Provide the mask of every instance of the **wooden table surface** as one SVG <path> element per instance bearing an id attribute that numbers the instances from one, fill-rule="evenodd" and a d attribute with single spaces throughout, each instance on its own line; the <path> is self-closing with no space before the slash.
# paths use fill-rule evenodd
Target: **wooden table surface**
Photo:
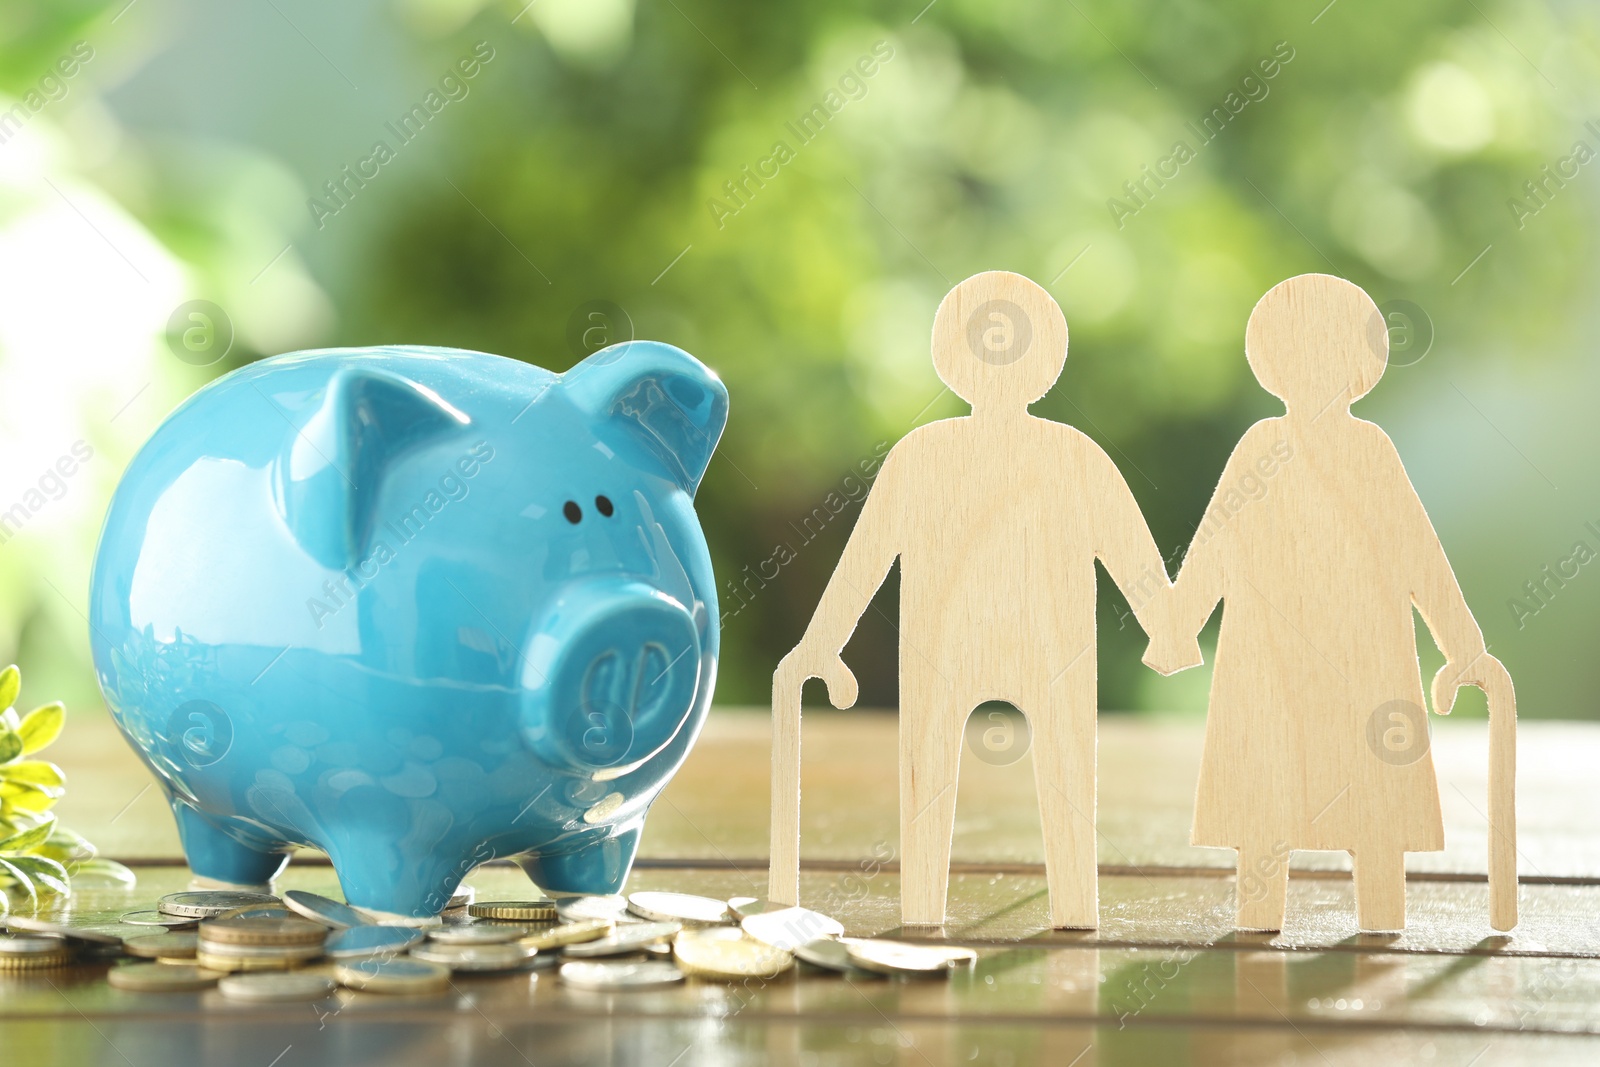
<path id="1" fill-rule="evenodd" d="M 1099 755 L 1101 928 L 1090 933 L 1048 930 L 1034 776 L 1019 744 L 997 755 L 982 733 L 1004 726 L 975 716 L 963 760 L 947 926 L 901 933 L 898 922 L 895 718 L 876 712 L 816 712 L 805 716 L 802 902 L 836 916 L 851 934 L 949 940 L 979 949 L 977 968 L 947 981 L 851 980 L 807 973 L 739 986 L 696 980 L 664 992 L 583 994 L 545 976 L 456 980 L 450 992 L 418 999 L 343 992 L 315 1005 L 242 1006 L 215 993 L 140 995 L 110 989 L 101 965 L 36 977 L 0 976 L 0 1062 L 20 1064 L 433 1064 L 915 1064 L 1427 1064 L 1600 1063 L 1600 725 L 1524 722 L 1519 759 L 1521 925 L 1508 936 L 1493 933 L 1487 915 L 1484 722 L 1436 721 L 1433 738 L 1448 845 L 1443 853 L 1409 856 L 1408 929 L 1397 937 L 1356 931 L 1347 857 L 1297 853 L 1285 931 L 1272 937 L 1232 931 L 1232 854 L 1186 845 L 1201 733 L 1197 720 L 1102 716 Z M 629 889 L 667 888 L 716 896 L 765 895 L 769 724 L 763 711 L 720 710 L 653 812 Z M 138 871 L 136 890 L 80 892 L 64 909 L 72 922 L 103 922 L 188 885 L 171 819 L 149 777 L 104 717 L 80 713 L 50 753 L 70 775 L 62 820 Z M 317 853 L 298 857 L 278 886 L 337 893 L 337 879 Z M 520 871 L 494 864 L 468 878 L 482 896 L 527 893 Z"/>

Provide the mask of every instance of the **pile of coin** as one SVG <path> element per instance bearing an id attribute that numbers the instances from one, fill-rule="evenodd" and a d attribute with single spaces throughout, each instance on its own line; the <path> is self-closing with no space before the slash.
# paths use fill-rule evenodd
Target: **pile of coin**
<path id="1" fill-rule="evenodd" d="M 799 964 L 852 976 L 945 976 L 974 963 L 977 954 L 967 948 L 845 937 L 843 925 L 819 912 L 748 897 L 721 899 L 671 892 L 476 902 L 467 891 L 454 897 L 444 917 L 422 926 L 380 924 L 342 901 L 294 889 L 280 897 L 231 891 L 185 892 L 164 896 L 154 909 L 126 913 L 122 923 L 150 928 L 152 933 L 123 939 L 107 931 L 18 916 L 4 920 L 12 934 L 0 937 L 0 971 L 45 970 L 96 956 L 131 956 L 139 960 L 113 967 L 107 979 L 116 988 L 143 993 L 218 988 L 224 997 L 252 1002 L 329 997 L 338 985 L 370 993 L 428 993 L 448 988 L 452 975 L 516 975 L 559 965 L 560 980 L 577 990 L 655 989 L 691 978 L 721 981 L 771 980 Z"/>
<path id="2" fill-rule="evenodd" d="M 563 918 L 597 915 L 612 916 L 617 925 L 607 936 L 565 946 L 560 976 L 567 985 L 586 990 L 652 989 L 688 977 L 729 982 L 774 979 L 800 962 L 817 969 L 857 976 L 947 976 L 977 960 L 972 949 L 844 937 L 843 926 L 830 917 L 808 909 L 775 904 L 758 898 L 738 897 L 725 901 L 679 893 L 643 892 L 626 897 L 584 897 L 563 899 L 556 907 Z"/>
<path id="3" fill-rule="evenodd" d="M 63 938 L 9 935 L 0 938 L 0 972 L 29 971 L 65 966 L 73 962 L 74 954 L 68 942 Z"/>
<path id="4" fill-rule="evenodd" d="M 328 927 L 298 917 L 210 918 L 200 923 L 197 939 L 195 960 L 201 968 L 223 972 L 287 970 L 323 956 Z"/>
<path id="5" fill-rule="evenodd" d="M 0 973 L 29 972 L 59 967 L 121 954 L 122 939 L 110 933 L 24 916 L 6 916 L 4 922 L 11 935 L 0 937 Z"/>

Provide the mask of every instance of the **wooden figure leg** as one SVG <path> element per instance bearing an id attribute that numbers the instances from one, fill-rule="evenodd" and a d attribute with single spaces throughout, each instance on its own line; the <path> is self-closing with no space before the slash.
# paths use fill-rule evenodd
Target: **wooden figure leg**
<path id="1" fill-rule="evenodd" d="M 1054 686 L 1054 698 L 1037 701 L 1025 709 L 1033 736 L 1033 757 L 1044 835 L 1047 881 L 1052 927 L 1063 929 L 1095 929 L 1098 924 L 1096 803 L 1096 736 L 1094 676 L 1091 669 L 1082 679 L 1069 675 Z"/>
<path id="2" fill-rule="evenodd" d="M 1391 931 L 1404 929 L 1405 920 L 1405 897 L 1404 852 L 1391 848 L 1374 847 L 1352 850 L 1354 885 L 1358 924 L 1362 931 Z"/>
<path id="3" fill-rule="evenodd" d="M 1252 931 L 1278 931 L 1282 929 L 1286 908 L 1288 869 L 1288 855 L 1263 843 L 1241 846 L 1238 851 L 1236 925 L 1238 929 Z"/>
<path id="4" fill-rule="evenodd" d="M 942 925 L 944 919 L 957 790 L 960 751 L 968 708 L 959 708 L 942 679 L 908 679 L 902 674 L 899 728 L 902 922 L 908 925 Z"/>

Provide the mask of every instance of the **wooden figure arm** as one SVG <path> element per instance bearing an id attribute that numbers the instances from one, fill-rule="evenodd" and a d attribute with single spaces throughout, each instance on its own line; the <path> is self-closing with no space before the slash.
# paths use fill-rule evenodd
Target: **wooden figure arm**
<path id="1" fill-rule="evenodd" d="M 781 661 L 774 675 L 775 695 L 786 699 L 812 677 L 821 677 L 827 685 L 830 702 L 841 709 L 852 706 L 856 698 L 856 681 L 839 655 L 900 552 L 899 512 L 903 505 L 896 451 L 891 449 L 865 502 L 839 561 L 799 644 Z"/>
<path id="2" fill-rule="evenodd" d="M 813 676 L 824 679 L 830 702 L 842 709 L 854 706 L 858 693 L 857 681 L 839 655 L 900 551 L 898 514 L 903 502 L 894 450 L 890 451 L 865 502 L 845 549 L 800 643 L 783 658 L 774 673 L 773 688 L 771 833 L 768 898 L 776 903 L 799 904 L 800 771 L 801 755 L 801 696 L 804 682 Z"/>
<path id="3" fill-rule="evenodd" d="M 1221 600 L 1223 588 L 1222 550 L 1227 533 L 1214 526 L 1210 518 L 1203 518 L 1186 552 L 1177 578 L 1164 598 L 1158 631 L 1154 632 L 1143 662 L 1160 673 L 1169 675 L 1204 663 L 1196 637 Z M 1231 484 L 1229 474 L 1235 462 L 1231 459 L 1207 507 L 1205 516 L 1211 516 L 1218 507 L 1224 486 Z"/>
<path id="4" fill-rule="evenodd" d="M 1408 502 L 1406 539 L 1414 560 L 1411 599 L 1446 658 L 1429 687 L 1434 713 L 1449 715 L 1462 685 L 1476 685 L 1485 692 L 1489 716 L 1490 754 L 1487 786 L 1490 827 L 1488 861 L 1491 924 L 1496 930 L 1509 931 L 1518 924 L 1518 891 L 1515 799 L 1517 710 L 1513 683 L 1504 665 L 1490 653 L 1437 536 L 1391 442 L 1384 442 Z"/>
<path id="5" fill-rule="evenodd" d="M 1460 686 L 1476 685 L 1492 695 L 1512 686 L 1504 666 L 1486 650 L 1485 639 L 1467 603 L 1437 535 L 1390 442 L 1385 443 L 1398 482 L 1405 487 L 1407 500 L 1405 541 L 1409 544 L 1411 599 L 1447 660 L 1432 682 L 1431 693 L 1434 712 L 1442 715 L 1450 713 Z"/>
<path id="6" fill-rule="evenodd" d="M 1148 635 L 1159 637 L 1164 633 L 1171 584 L 1163 559 L 1134 497 L 1112 461 L 1102 453 L 1101 484 L 1097 487 L 1095 511 L 1099 518 L 1096 542 L 1096 555 L 1126 598 L 1137 620 Z"/>

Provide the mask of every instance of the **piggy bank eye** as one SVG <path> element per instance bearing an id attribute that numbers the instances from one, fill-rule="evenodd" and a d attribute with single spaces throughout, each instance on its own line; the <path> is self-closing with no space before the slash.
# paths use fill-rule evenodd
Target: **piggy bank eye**
<path id="1" fill-rule="evenodd" d="M 614 513 L 614 506 L 611 500 L 603 495 L 595 497 L 595 506 L 602 516 L 610 518 Z"/>
<path id="2" fill-rule="evenodd" d="M 576 524 L 580 522 L 582 518 L 582 511 L 580 507 L 576 502 L 569 500 L 564 504 L 563 513 L 567 520 L 571 523 Z"/>

